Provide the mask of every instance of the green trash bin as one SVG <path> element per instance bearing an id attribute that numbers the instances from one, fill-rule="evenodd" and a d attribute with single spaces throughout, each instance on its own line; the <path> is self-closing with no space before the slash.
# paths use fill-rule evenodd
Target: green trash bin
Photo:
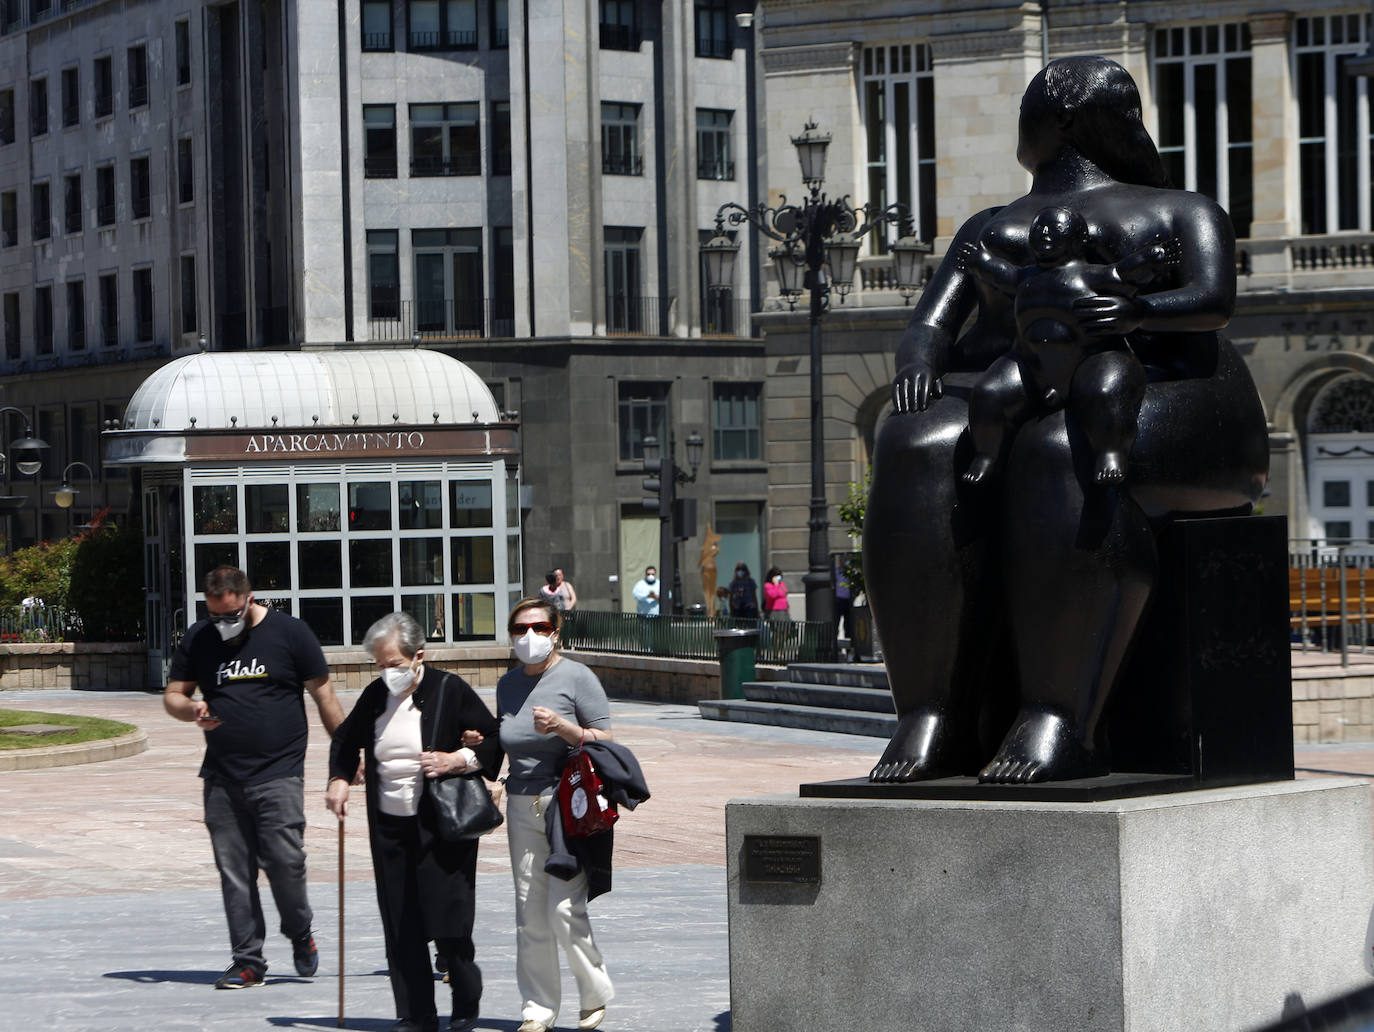
<path id="1" fill-rule="evenodd" d="M 744 698 L 743 685 L 757 678 L 755 664 L 759 633 L 757 628 L 743 629 L 727 629 L 714 632 L 720 663 L 721 699 L 740 699 Z"/>

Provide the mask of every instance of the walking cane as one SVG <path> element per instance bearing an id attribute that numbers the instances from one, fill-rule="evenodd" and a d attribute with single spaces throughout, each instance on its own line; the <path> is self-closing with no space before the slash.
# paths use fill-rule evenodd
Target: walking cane
<path id="1" fill-rule="evenodd" d="M 344 856 L 345 834 L 345 821 L 341 815 L 338 821 L 338 870 L 339 892 L 338 908 L 339 916 L 338 941 L 339 947 L 338 996 L 338 1012 L 337 1027 L 344 1028 L 344 910 L 345 905 L 344 892 L 344 879 L 345 861 Z"/>

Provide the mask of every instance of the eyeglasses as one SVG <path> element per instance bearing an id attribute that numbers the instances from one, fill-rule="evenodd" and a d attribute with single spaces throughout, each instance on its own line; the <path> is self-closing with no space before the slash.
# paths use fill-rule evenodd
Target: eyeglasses
<path id="1" fill-rule="evenodd" d="M 555 628 L 552 623 L 545 621 L 541 621 L 515 626 L 510 629 L 510 634 L 514 637 L 522 635 L 527 630 L 532 630 L 539 635 L 546 636 L 552 634 Z"/>
<path id="2" fill-rule="evenodd" d="M 246 616 L 248 602 L 243 608 L 226 613 L 216 613 L 207 611 L 208 619 L 215 624 L 231 624 Z"/>

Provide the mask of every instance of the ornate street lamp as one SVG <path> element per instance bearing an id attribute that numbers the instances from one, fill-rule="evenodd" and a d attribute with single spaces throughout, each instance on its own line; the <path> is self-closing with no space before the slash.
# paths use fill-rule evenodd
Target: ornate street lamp
<path id="1" fill-rule="evenodd" d="M 825 497 L 822 370 L 820 319 L 828 309 L 832 288 L 843 300 L 852 285 L 863 240 L 870 231 L 889 224 L 900 225 L 906 233 L 891 246 L 898 289 L 907 301 L 920 288 L 920 256 L 929 252 L 929 246 L 915 239 L 907 206 L 897 203 L 882 207 L 869 203 L 855 208 L 846 196 L 832 201 L 822 193 L 826 154 L 831 137 L 809 122 L 800 136 L 794 137 L 802 178 L 809 192 L 799 205 L 789 204 L 783 195 L 775 208 L 762 203 L 749 208 L 729 201 L 717 210 L 715 235 L 702 247 L 708 290 L 728 289 L 733 281 L 714 277 L 725 264 L 714 259 L 731 243 L 725 229 L 747 223 L 777 243 L 768 253 L 777 273 L 779 292 L 792 306 L 805 290 L 810 290 L 810 393 L 811 493 L 809 516 L 808 572 L 805 576 L 807 620 L 834 622 L 834 600 L 829 559 L 827 502 Z"/>
<path id="2" fill-rule="evenodd" d="M 42 466 L 43 457 L 49 449 L 49 445 L 41 439 L 34 437 L 32 425 L 27 415 L 20 409 L 13 406 L 0 407 L 0 415 L 16 413 L 24 420 L 25 438 L 11 445 L 9 454 L 13 460 L 16 471 L 25 475 L 33 475 L 39 472 Z M 0 470 L 3 470 L 6 460 L 4 455 L 0 453 Z"/>
<path id="3" fill-rule="evenodd" d="M 78 491 L 69 484 L 68 475 L 74 468 L 78 467 L 85 472 L 88 482 L 88 486 L 94 494 L 94 473 L 89 465 L 79 460 L 74 460 L 65 467 L 62 473 L 62 481 L 61 486 L 53 491 L 53 497 L 58 508 L 69 509 L 74 505 Z M 87 527 L 93 522 L 93 506 L 92 517 L 88 519 Z"/>

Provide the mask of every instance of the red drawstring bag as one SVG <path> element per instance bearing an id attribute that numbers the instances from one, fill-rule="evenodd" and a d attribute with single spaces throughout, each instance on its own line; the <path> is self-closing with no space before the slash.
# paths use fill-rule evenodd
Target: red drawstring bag
<path id="1" fill-rule="evenodd" d="M 610 829 L 618 818 L 618 812 L 604 796 L 602 784 L 586 751 L 579 747 L 569 757 L 565 764 L 558 788 L 559 803 L 565 831 L 569 837 L 579 838 L 588 837 Z"/>

